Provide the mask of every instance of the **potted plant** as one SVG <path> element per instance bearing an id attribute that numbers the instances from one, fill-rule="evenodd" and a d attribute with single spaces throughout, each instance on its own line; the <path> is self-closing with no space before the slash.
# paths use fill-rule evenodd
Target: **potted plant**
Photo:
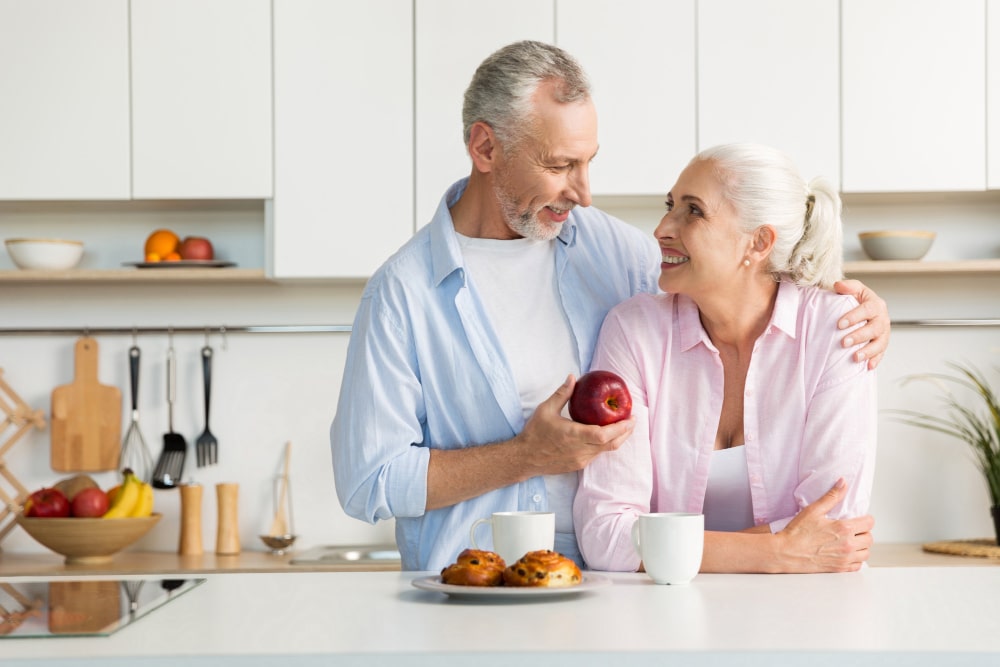
<path id="1" fill-rule="evenodd" d="M 982 374 L 973 368 L 956 364 L 948 364 L 959 372 L 958 376 L 935 373 L 915 375 L 905 379 L 904 384 L 916 380 L 934 382 L 941 390 L 940 398 L 946 409 L 946 416 L 938 416 L 910 410 L 893 410 L 904 423 L 936 431 L 964 441 L 970 445 L 978 466 L 987 483 L 992 505 L 991 509 L 997 541 L 1000 545 L 1000 402 Z M 980 402 L 978 407 L 971 407 L 951 390 L 948 384 L 963 389 L 962 394 L 977 397 Z"/>

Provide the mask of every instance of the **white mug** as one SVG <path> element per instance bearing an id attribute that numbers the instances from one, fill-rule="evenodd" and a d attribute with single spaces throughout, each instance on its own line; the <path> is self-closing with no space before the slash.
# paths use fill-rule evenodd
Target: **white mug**
<path id="1" fill-rule="evenodd" d="M 632 528 L 631 534 L 633 545 L 643 564 L 646 572 L 656 584 L 686 584 L 693 580 L 699 571 L 702 559 L 704 542 L 704 515 L 693 513 L 650 513 L 639 515 Z"/>
<path id="2" fill-rule="evenodd" d="M 514 512 L 497 512 L 492 514 L 491 518 L 482 518 L 475 521 L 470 528 L 470 541 L 475 549 L 483 549 L 477 543 L 475 535 L 478 527 L 485 523 L 491 524 L 494 550 L 508 565 L 513 563 L 529 552 L 554 548 L 554 534 L 555 518 L 552 512 L 516 511 Z"/>

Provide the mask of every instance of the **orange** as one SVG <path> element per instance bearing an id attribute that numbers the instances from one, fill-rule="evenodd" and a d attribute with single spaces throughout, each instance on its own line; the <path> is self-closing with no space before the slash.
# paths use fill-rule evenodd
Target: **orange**
<path id="1" fill-rule="evenodd" d="M 180 241 L 179 237 L 172 231 L 165 229 L 158 229 L 150 234 L 145 241 L 145 255 L 155 254 L 162 258 L 166 258 L 171 253 L 176 251 Z"/>
<path id="2" fill-rule="evenodd" d="M 170 252 L 162 259 L 165 261 L 178 261 L 182 259 L 179 253 L 175 252 Z"/>

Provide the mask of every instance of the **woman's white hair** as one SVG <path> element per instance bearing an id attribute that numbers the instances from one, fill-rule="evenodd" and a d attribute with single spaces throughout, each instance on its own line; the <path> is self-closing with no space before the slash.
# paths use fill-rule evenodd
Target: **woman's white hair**
<path id="1" fill-rule="evenodd" d="M 741 219 L 744 231 L 750 233 L 764 224 L 775 228 L 777 238 L 769 258 L 769 268 L 778 280 L 785 276 L 798 285 L 814 285 L 829 288 L 842 277 L 843 258 L 841 213 L 842 203 L 836 190 L 825 179 L 817 178 L 806 184 L 794 162 L 784 153 L 768 146 L 746 143 L 736 143 L 716 146 L 702 151 L 691 162 L 711 161 L 724 187 L 725 196 L 732 203 Z"/>

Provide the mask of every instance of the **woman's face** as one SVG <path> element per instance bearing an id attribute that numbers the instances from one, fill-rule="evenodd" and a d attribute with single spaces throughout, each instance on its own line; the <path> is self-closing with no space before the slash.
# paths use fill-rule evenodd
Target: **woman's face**
<path id="1" fill-rule="evenodd" d="M 654 232 L 662 253 L 660 288 L 666 292 L 684 294 L 696 299 L 700 295 L 712 293 L 720 288 L 741 284 L 749 275 L 743 262 L 750 247 L 750 235 L 742 231 L 737 211 L 725 197 L 723 184 L 716 173 L 712 161 L 696 161 L 684 169 L 667 198 L 667 211 Z"/>

